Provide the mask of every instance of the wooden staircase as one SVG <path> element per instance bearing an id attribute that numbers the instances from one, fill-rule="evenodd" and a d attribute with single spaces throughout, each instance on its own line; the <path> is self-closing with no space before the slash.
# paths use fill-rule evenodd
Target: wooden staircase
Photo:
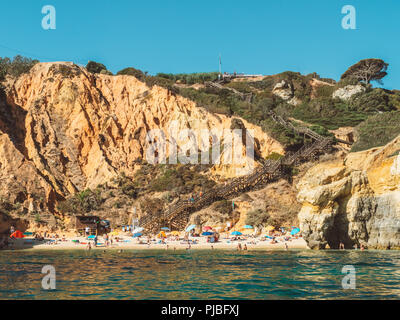
<path id="1" fill-rule="evenodd" d="M 294 126 L 289 122 L 271 111 L 270 114 L 273 119 L 287 128 L 312 139 L 313 143 L 305 145 L 296 152 L 286 155 L 279 160 L 274 161 L 270 160 L 266 161 L 263 166 L 256 168 L 251 174 L 233 179 L 229 184 L 221 186 L 216 186 L 203 194 L 192 201 L 186 200 L 181 200 L 171 205 L 163 212 L 156 214 L 148 214 L 139 220 L 139 225 L 149 232 L 155 232 L 159 231 L 161 227 L 167 226 L 171 229 L 183 230 L 187 224 L 191 213 L 198 211 L 209 206 L 216 201 L 224 199 L 228 199 L 239 195 L 246 191 L 261 187 L 266 184 L 281 178 L 285 173 L 284 167 L 297 165 L 304 161 L 317 157 L 317 155 L 324 152 L 338 140 L 330 137 L 324 137 L 307 128 Z M 352 144 L 344 140 L 344 143 Z"/>

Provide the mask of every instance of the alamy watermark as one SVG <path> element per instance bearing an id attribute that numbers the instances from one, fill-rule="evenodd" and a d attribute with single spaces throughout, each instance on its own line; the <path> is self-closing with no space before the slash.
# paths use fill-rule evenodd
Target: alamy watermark
<path id="1" fill-rule="evenodd" d="M 351 290 L 357 289 L 356 288 L 356 270 L 354 266 L 350 265 L 344 265 L 342 269 L 342 274 L 347 274 L 343 277 L 342 282 L 342 288 L 346 290 L 352 289 Z"/>
<path id="2" fill-rule="evenodd" d="M 42 19 L 42 28 L 45 30 L 55 30 L 56 28 L 56 10 L 54 6 L 50 5 L 46 5 L 42 7 L 42 11 L 40 12 L 45 15 Z"/>
<path id="3" fill-rule="evenodd" d="M 46 274 L 45 275 L 43 278 L 41 283 L 44 290 L 55 290 L 56 288 L 56 271 L 53 265 L 47 265 L 42 268 L 42 274 Z"/>
<path id="4" fill-rule="evenodd" d="M 198 130 L 186 129 L 179 129 L 179 121 L 172 121 L 170 125 L 167 133 L 160 129 L 149 130 L 146 135 L 146 141 L 147 147 L 145 151 L 145 158 L 148 163 L 153 164 L 175 164 L 179 163 L 186 164 L 213 164 L 245 166 L 252 170 L 254 166 L 254 139 L 253 130 L 245 129 L 202 129 Z"/>
<path id="5" fill-rule="evenodd" d="M 342 18 L 342 28 L 346 30 L 350 29 L 355 30 L 356 28 L 356 10 L 354 6 L 350 5 L 346 5 L 342 7 L 341 13 L 346 15 Z"/>

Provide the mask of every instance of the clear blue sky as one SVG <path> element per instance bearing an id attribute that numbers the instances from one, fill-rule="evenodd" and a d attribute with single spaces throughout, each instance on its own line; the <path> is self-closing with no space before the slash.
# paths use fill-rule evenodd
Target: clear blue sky
<path id="1" fill-rule="evenodd" d="M 13 56 L 19 53 L 45 61 L 71 61 L 85 65 L 89 59 L 102 62 L 113 72 L 132 66 L 154 74 L 158 72 L 179 73 L 218 71 L 218 54 L 222 53 L 223 71 L 268 74 L 273 74 L 289 70 L 306 74 L 315 71 L 323 77 L 338 79 L 348 67 L 361 59 L 373 57 L 381 58 L 390 64 L 389 75 L 384 80 L 384 87 L 400 89 L 400 0 L 273 0 L 249 0 L 245 1 L 227 0 L 148 0 L 81 1 L 73 0 L 15 0 L 2 3 L 0 56 Z M 357 11 L 357 30 L 344 30 L 341 26 L 341 7 L 347 4 L 353 5 Z M 49 4 L 57 9 L 57 30 L 44 31 L 41 26 L 42 7 Z"/>

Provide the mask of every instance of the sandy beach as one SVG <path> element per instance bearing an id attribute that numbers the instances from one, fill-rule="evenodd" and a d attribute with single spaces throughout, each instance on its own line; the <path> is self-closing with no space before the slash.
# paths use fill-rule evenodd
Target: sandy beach
<path id="1" fill-rule="evenodd" d="M 298 238 L 292 238 L 287 241 L 279 238 L 276 239 L 277 243 L 271 243 L 271 239 L 266 239 L 262 237 L 252 238 L 245 238 L 238 240 L 234 240 L 227 238 L 223 238 L 219 241 L 215 243 L 208 243 L 206 237 L 195 237 L 191 238 L 190 246 L 182 238 L 178 240 L 166 238 L 165 243 L 161 243 L 158 239 L 147 244 L 147 238 L 142 239 L 143 243 L 139 243 L 139 239 L 124 235 L 117 237 L 120 239 L 117 243 L 114 239 L 113 245 L 105 246 L 105 242 L 100 235 L 97 246 L 94 246 L 94 242 L 84 237 L 71 237 L 65 238 L 65 241 L 58 240 L 58 241 L 51 240 L 39 241 L 32 238 L 16 239 L 9 240 L 9 247 L 5 250 L 87 250 L 89 241 L 91 245 L 91 250 L 185 250 L 189 249 L 212 250 L 237 250 L 239 242 L 243 249 L 246 244 L 247 250 L 286 250 L 285 242 L 288 249 L 308 249 L 306 241 L 300 237 Z"/>

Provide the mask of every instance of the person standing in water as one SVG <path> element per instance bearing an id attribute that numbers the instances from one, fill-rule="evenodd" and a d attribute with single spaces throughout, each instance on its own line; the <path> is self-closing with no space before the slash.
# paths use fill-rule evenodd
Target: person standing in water
<path id="1" fill-rule="evenodd" d="M 87 249 L 89 252 L 91 249 L 91 244 L 92 243 L 88 242 Z"/>

